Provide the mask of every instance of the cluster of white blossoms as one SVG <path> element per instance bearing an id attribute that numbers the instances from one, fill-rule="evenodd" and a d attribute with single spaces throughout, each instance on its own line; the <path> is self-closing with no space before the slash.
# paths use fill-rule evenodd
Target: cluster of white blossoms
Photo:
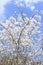
<path id="1" fill-rule="evenodd" d="M 28 17 L 24 15 L 23 14 L 21 15 L 19 14 L 17 15 L 17 18 L 14 17 L 13 16 L 11 17 L 8 20 L 6 20 L 6 22 L 4 23 L 3 22 L 0 22 L 0 26 L 2 26 L 3 27 L 3 30 L 0 30 L 0 40 L 3 45 L 7 43 L 9 43 L 10 44 L 11 42 L 12 46 L 13 46 L 13 51 L 16 51 L 17 52 L 16 55 L 17 53 L 21 53 L 22 56 L 24 54 L 25 57 L 27 55 L 29 57 L 29 59 L 34 58 L 36 56 L 42 55 L 43 56 L 43 52 L 41 48 L 41 45 L 40 44 L 41 44 L 41 40 L 42 39 L 40 33 L 41 33 L 40 27 L 41 27 L 41 22 L 40 22 L 41 16 L 40 16 L 37 14 L 37 17 L 36 14 L 32 17 L 29 18 Z M 25 46 L 25 47 L 28 46 L 28 50 L 25 52 L 25 49 L 24 50 L 22 50 L 22 46 Z M 40 48 L 38 48 L 40 46 Z M 21 47 L 20 49 L 19 47 Z M 29 49 L 29 48 L 31 48 Z M 9 49 L 10 50 L 10 49 Z M 30 49 L 31 49 L 31 50 Z M 29 51 L 30 50 L 30 51 Z M 18 52 L 19 51 L 19 52 Z"/>

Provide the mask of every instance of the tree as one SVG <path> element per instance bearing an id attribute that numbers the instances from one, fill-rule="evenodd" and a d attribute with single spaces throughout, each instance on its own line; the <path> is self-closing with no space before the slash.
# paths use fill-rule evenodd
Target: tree
<path id="1" fill-rule="evenodd" d="M 29 61 L 29 63 L 31 64 L 31 62 L 35 61 L 35 59 L 32 59 L 35 58 L 36 56 L 43 55 L 43 51 L 41 49 L 38 49 L 37 43 L 39 44 L 39 43 L 41 43 L 40 39 L 41 37 L 40 37 L 40 33 L 41 31 L 40 32 L 41 22 L 40 21 L 41 20 L 41 16 L 40 15 L 38 15 L 38 13 L 36 13 L 31 17 L 29 19 L 26 15 L 25 13 L 17 14 L 16 17 L 13 17 L 13 16 L 11 17 L 9 19 L 5 21 L 5 23 L 2 22 L 0 22 L 0 26 L 2 26 L 4 29 L 0 31 L 0 40 L 3 45 L 5 43 L 6 44 L 6 43 L 9 43 L 12 44 L 13 47 L 13 51 L 15 51 L 16 55 L 15 57 L 16 57 L 16 64 L 19 65 L 19 64 L 22 65 L 23 64 L 23 65 L 26 65 L 28 62 Z M 18 17 L 16 18 L 16 17 Z M 9 50 L 11 50 L 9 49 Z"/>

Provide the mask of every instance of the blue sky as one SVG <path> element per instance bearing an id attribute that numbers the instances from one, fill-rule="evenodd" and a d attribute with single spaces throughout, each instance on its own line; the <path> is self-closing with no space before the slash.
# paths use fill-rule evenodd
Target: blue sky
<path id="1" fill-rule="evenodd" d="M 27 15 L 29 17 L 33 15 L 35 11 L 36 10 L 40 11 L 42 14 L 41 13 L 42 18 L 43 19 L 43 4 L 43 0 L 0 0 L 0 21 L 6 21 L 4 20 L 9 19 L 10 16 L 13 16 L 15 11 L 18 13 L 19 13 L 23 10 Z M 43 33 L 43 29 L 41 27 L 41 29 Z M 41 22 L 43 23 L 43 20 L 40 20 L 42 21 Z M 20 8 L 20 12 L 19 10 Z M 18 8 L 19 8 L 19 9 L 18 10 Z"/>
<path id="2" fill-rule="evenodd" d="M 21 9 L 21 12 L 23 8 L 25 13 L 26 12 L 28 16 L 32 16 L 32 14 L 33 14 L 35 10 L 41 10 L 43 16 L 43 0 L 0 0 L 0 19 L 1 21 L 5 21 L 7 19 L 11 16 L 15 14 L 14 13 L 15 11 L 19 12 L 18 7 Z"/>

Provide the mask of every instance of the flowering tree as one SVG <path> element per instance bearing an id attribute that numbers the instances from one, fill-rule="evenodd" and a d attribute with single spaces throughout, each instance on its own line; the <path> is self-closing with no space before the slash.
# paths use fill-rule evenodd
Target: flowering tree
<path id="1" fill-rule="evenodd" d="M 38 15 L 38 13 L 35 13 L 32 17 L 28 18 L 26 15 L 26 14 L 23 13 L 18 15 L 17 13 L 16 17 L 13 17 L 13 16 L 8 19 L 10 20 L 6 20 L 6 22 L 5 23 L 1 22 L 0 21 L 0 26 L 4 27 L 3 28 L 2 32 L 0 29 L 0 42 L 3 44 L 10 43 L 12 45 L 13 49 L 13 51 L 14 51 L 16 55 L 15 54 L 16 60 L 16 64 L 19 65 L 19 64 L 22 65 L 22 64 L 25 65 L 28 63 L 30 64 L 36 60 L 34 58 L 41 55 L 42 57 L 43 53 L 43 52 L 40 45 L 41 41 L 41 36 L 40 35 L 41 31 L 40 30 L 41 24 L 40 19 L 41 21 L 41 16 Z M 3 51 L 4 49 L 0 49 L 0 51 Z M 9 47 L 5 48 L 6 51 L 7 48 Z M 39 47 L 39 48 L 38 49 L 38 47 Z M 10 49 L 9 48 L 9 50 L 10 50 Z M 20 61 L 20 59 L 21 59 L 21 60 Z"/>

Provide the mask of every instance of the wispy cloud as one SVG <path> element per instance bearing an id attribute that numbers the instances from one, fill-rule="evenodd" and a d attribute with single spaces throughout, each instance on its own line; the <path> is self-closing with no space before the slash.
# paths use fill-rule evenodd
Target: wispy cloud
<path id="1" fill-rule="evenodd" d="M 35 5 L 33 5 L 39 2 L 43 2 L 43 0 L 14 0 L 14 3 L 18 6 L 24 6 L 25 3 L 25 6 L 31 8 L 29 9 L 33 10 L 35 9 Z"/>
<path id="2" fill-rule="evenodd" d="M 5 18 L 4 13 L 4 11 L 5 7 L 3 6 L 5 6 L 7 2 L 12 1 L 10 0 L 0 0 L 0 21 L 2 17 L 4 19 Z"/>

